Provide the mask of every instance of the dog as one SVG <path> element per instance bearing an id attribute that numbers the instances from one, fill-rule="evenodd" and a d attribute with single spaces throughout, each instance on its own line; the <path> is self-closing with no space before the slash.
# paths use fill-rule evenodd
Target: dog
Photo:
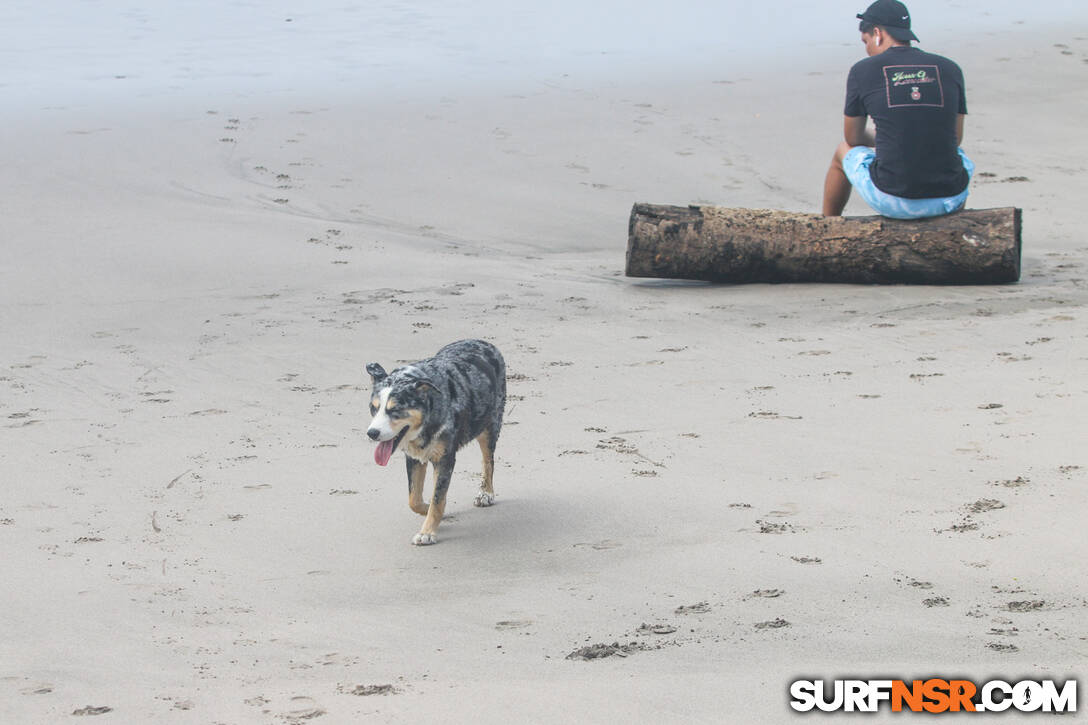
<path id="1" fill-rule="evenodd" d="M 496 346 L 480 340 L 462 340 L 443 347 L 433 357 L 397 368 L 388 374 L 379 363 L 369 363 L 365 368 L 371 377 L 373 386 L 370 402 L 371 421 L 366 435 L 378 444 L 373 457 L 376 463 L 385 467 L 397 449 L 404 450 L 406 457 L 410 509 L 427 518 L 411 543 L 421 546 L 437 543 L 437 530 L 444 513 L 447 491 L 454 470 L 456 453 L 473 439 L 479 443 L 483 456 L 483 476 L 473 505 L 484 507 L 494 504 L 493 476 L 495 448 L 502 425 L 506 395 L 505 361 Z M 424 503 L 423 492 L 428 462 L 434 466 L 434 491 L 429 505 Z"/>

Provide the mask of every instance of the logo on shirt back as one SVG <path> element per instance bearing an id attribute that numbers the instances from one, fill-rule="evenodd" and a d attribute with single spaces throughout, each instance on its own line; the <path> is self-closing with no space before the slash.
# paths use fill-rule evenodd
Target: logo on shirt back
<path id="1" fill-rule="evenodd" d="M 913 65 L 911 66 L 887 66 L 883 68 L 884 73 L 888 107 L 919 106 L 944 107 L 944 95 L 938 67 L 934 65 Z"/>

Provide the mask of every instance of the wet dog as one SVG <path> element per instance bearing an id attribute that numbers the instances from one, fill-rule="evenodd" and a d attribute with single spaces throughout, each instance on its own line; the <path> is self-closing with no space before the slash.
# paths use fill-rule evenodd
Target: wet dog
<path id="1" fill-rule="evenodd" d="M 436 532 L 443 516 L 447 491 L 454 468 L 456 452 L 474 439 L 479 443 L 483 456 L 483 477 L 473 504 L 488 507 L 494 502 L 493 481 L 494 451 L 502 424 L 506 394 L 505 364 L 501 353 L 492 344 L 479 340 L 462 340 L 443 347 L 434 357 L 397 368 L 388 374 L 377 362 L 365 366 L 374 383 L 369 407 L 373 417 L 366 434 L 378 444 L 374 456 L 376 463 L 385 467 L 397 449 L 403 450 L 406 456 L 410 509 L 426 517 L 421 529 L 413 538 L 413 545 L 436 544 Z M 429 506 L 423 502 L 423 491 L 428 462 L 434 466 L 434 490 Z"/>

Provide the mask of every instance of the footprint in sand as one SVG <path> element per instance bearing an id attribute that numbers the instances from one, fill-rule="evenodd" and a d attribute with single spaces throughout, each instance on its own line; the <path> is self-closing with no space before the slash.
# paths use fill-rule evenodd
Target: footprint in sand
<path id="1" fill-rule="evenodd" d="M 789 523 L 770 522 L 763 520 L 756 520 L 756 524 L 758 525 L 760 534 L 780 534 L 795 533 L 796 529 Z"/>
<path id="2" fill-rule="evenodd" d="M 291 699 L 291 710 L 280 714 L 285 721 L 294 725 L 318 718 L 326 714 L 327 711 L 316 702 L 313 698 L 306 696 L 296 696 Z"/>
<path id="3" fill-rule="evenodd" d="M 967 505 L 967 510 L 973 513 L 982 513 L 1002 509 L 1006 507 L 1004 503 L 995 499 L 981 499 Z"/>
<path id="4" fill-rule="evenodd" d="M 387 695 L 397 694 L 401 691 L 391 684 L 381 684 L 379 685 L 358 685 L 351 689 L 340 688 L 340 692 L 356 696 L 364 696 Z"/>
<path id="5" fill-rule="evenodd" d="M 781 617 L 771 620 L 757 623 L 753 626 L 758 630 L 778 629 L 792 626 L 791 623 Z"/>
<path id="6" fill-rule="evenodd" d="M 1019 651 L 1019 649 L 1016 645 L 1005 643 L 989 642 L 986 646 L 991 650 L 1002 653 L 1014 653 Z"/>
<path id="7" fill-rule="evenodd" d="M 530 627 L 534 621 L 525 619 L 526 620 L 503 620 L 495 623 L 495 629 L 502 631 L 520 629 Z"/>
<path id="8" fill-rule="evenodd" d="M 1006 604 L 1004 609 L 1011 612 L 1018 613 L 1033 612 L 1043 610 L 1048 608 L 1048 603 L 1044 600 L 1024 600 L 1022 601 L 1011 601 Z"/>
<path id="9" fill-rule="evenodd" d="M 53 685 L 49 683 L 43 683 L 39 682 L 25 687 L 20 690 L 21 694 L 28 695 L 43 695 L 52 693 L 54 689 Z"/>
<path id="10" fill-rule="evenodd" d="M 701 614 L 709 613 L 711 607 L 708 601 L 702 601 L 695 604 L 689 605 L 684 605 L 677 607 L 673 612 L 678 615 Z"/>
<path id="11" fill-rule="evenodd" d="M 1030 483 L 1030 479 L 1020 476 L 1019 476 L 1014 479 L 1010 479 L 999 481 L 991 482 L 991 485 L 1001 486 L 1007 488 L 1017 488 L 1025 486 Z"/>
<path id="12" fill-rule="evenodd" d="M 100 715 L 112 712 L 113 708 L 106 706 L 87 706 L 71 712 L 73 716 L 91 716 Z"/>
<path id="13" fill-rule="evenodd" d="M 575 543 L 572 547 L 588 547 L 597 550 L 607 550 L 617 548 L 623 545 L 621 542 L 606 539 L 598 542 L 585 542 Z"/>

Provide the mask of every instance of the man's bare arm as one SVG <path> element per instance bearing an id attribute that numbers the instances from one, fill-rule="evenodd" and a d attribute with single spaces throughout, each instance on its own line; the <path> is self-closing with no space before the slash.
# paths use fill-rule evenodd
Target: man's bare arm
<path id="1" fill-rule="evenodd" d="M 867 116 L 856 117 L 844 116 L 844 138 L 849 146 L 875 146 L 875 139 L 871 133 L 867 131 L 866 124 Z M 964 134 L 965 114 L 958 114 L 955 127 L 957 146 L 962 145 Z"/>
<path id="2" fill-rule="evenodd" d="M 844 116 L 844 137 L 847 144 L 851 146 L 875 146 L 875 139 L 871 133 L 867 132 L 866 127 L 867 116 L 850 117 L 852 116 Z"/>

